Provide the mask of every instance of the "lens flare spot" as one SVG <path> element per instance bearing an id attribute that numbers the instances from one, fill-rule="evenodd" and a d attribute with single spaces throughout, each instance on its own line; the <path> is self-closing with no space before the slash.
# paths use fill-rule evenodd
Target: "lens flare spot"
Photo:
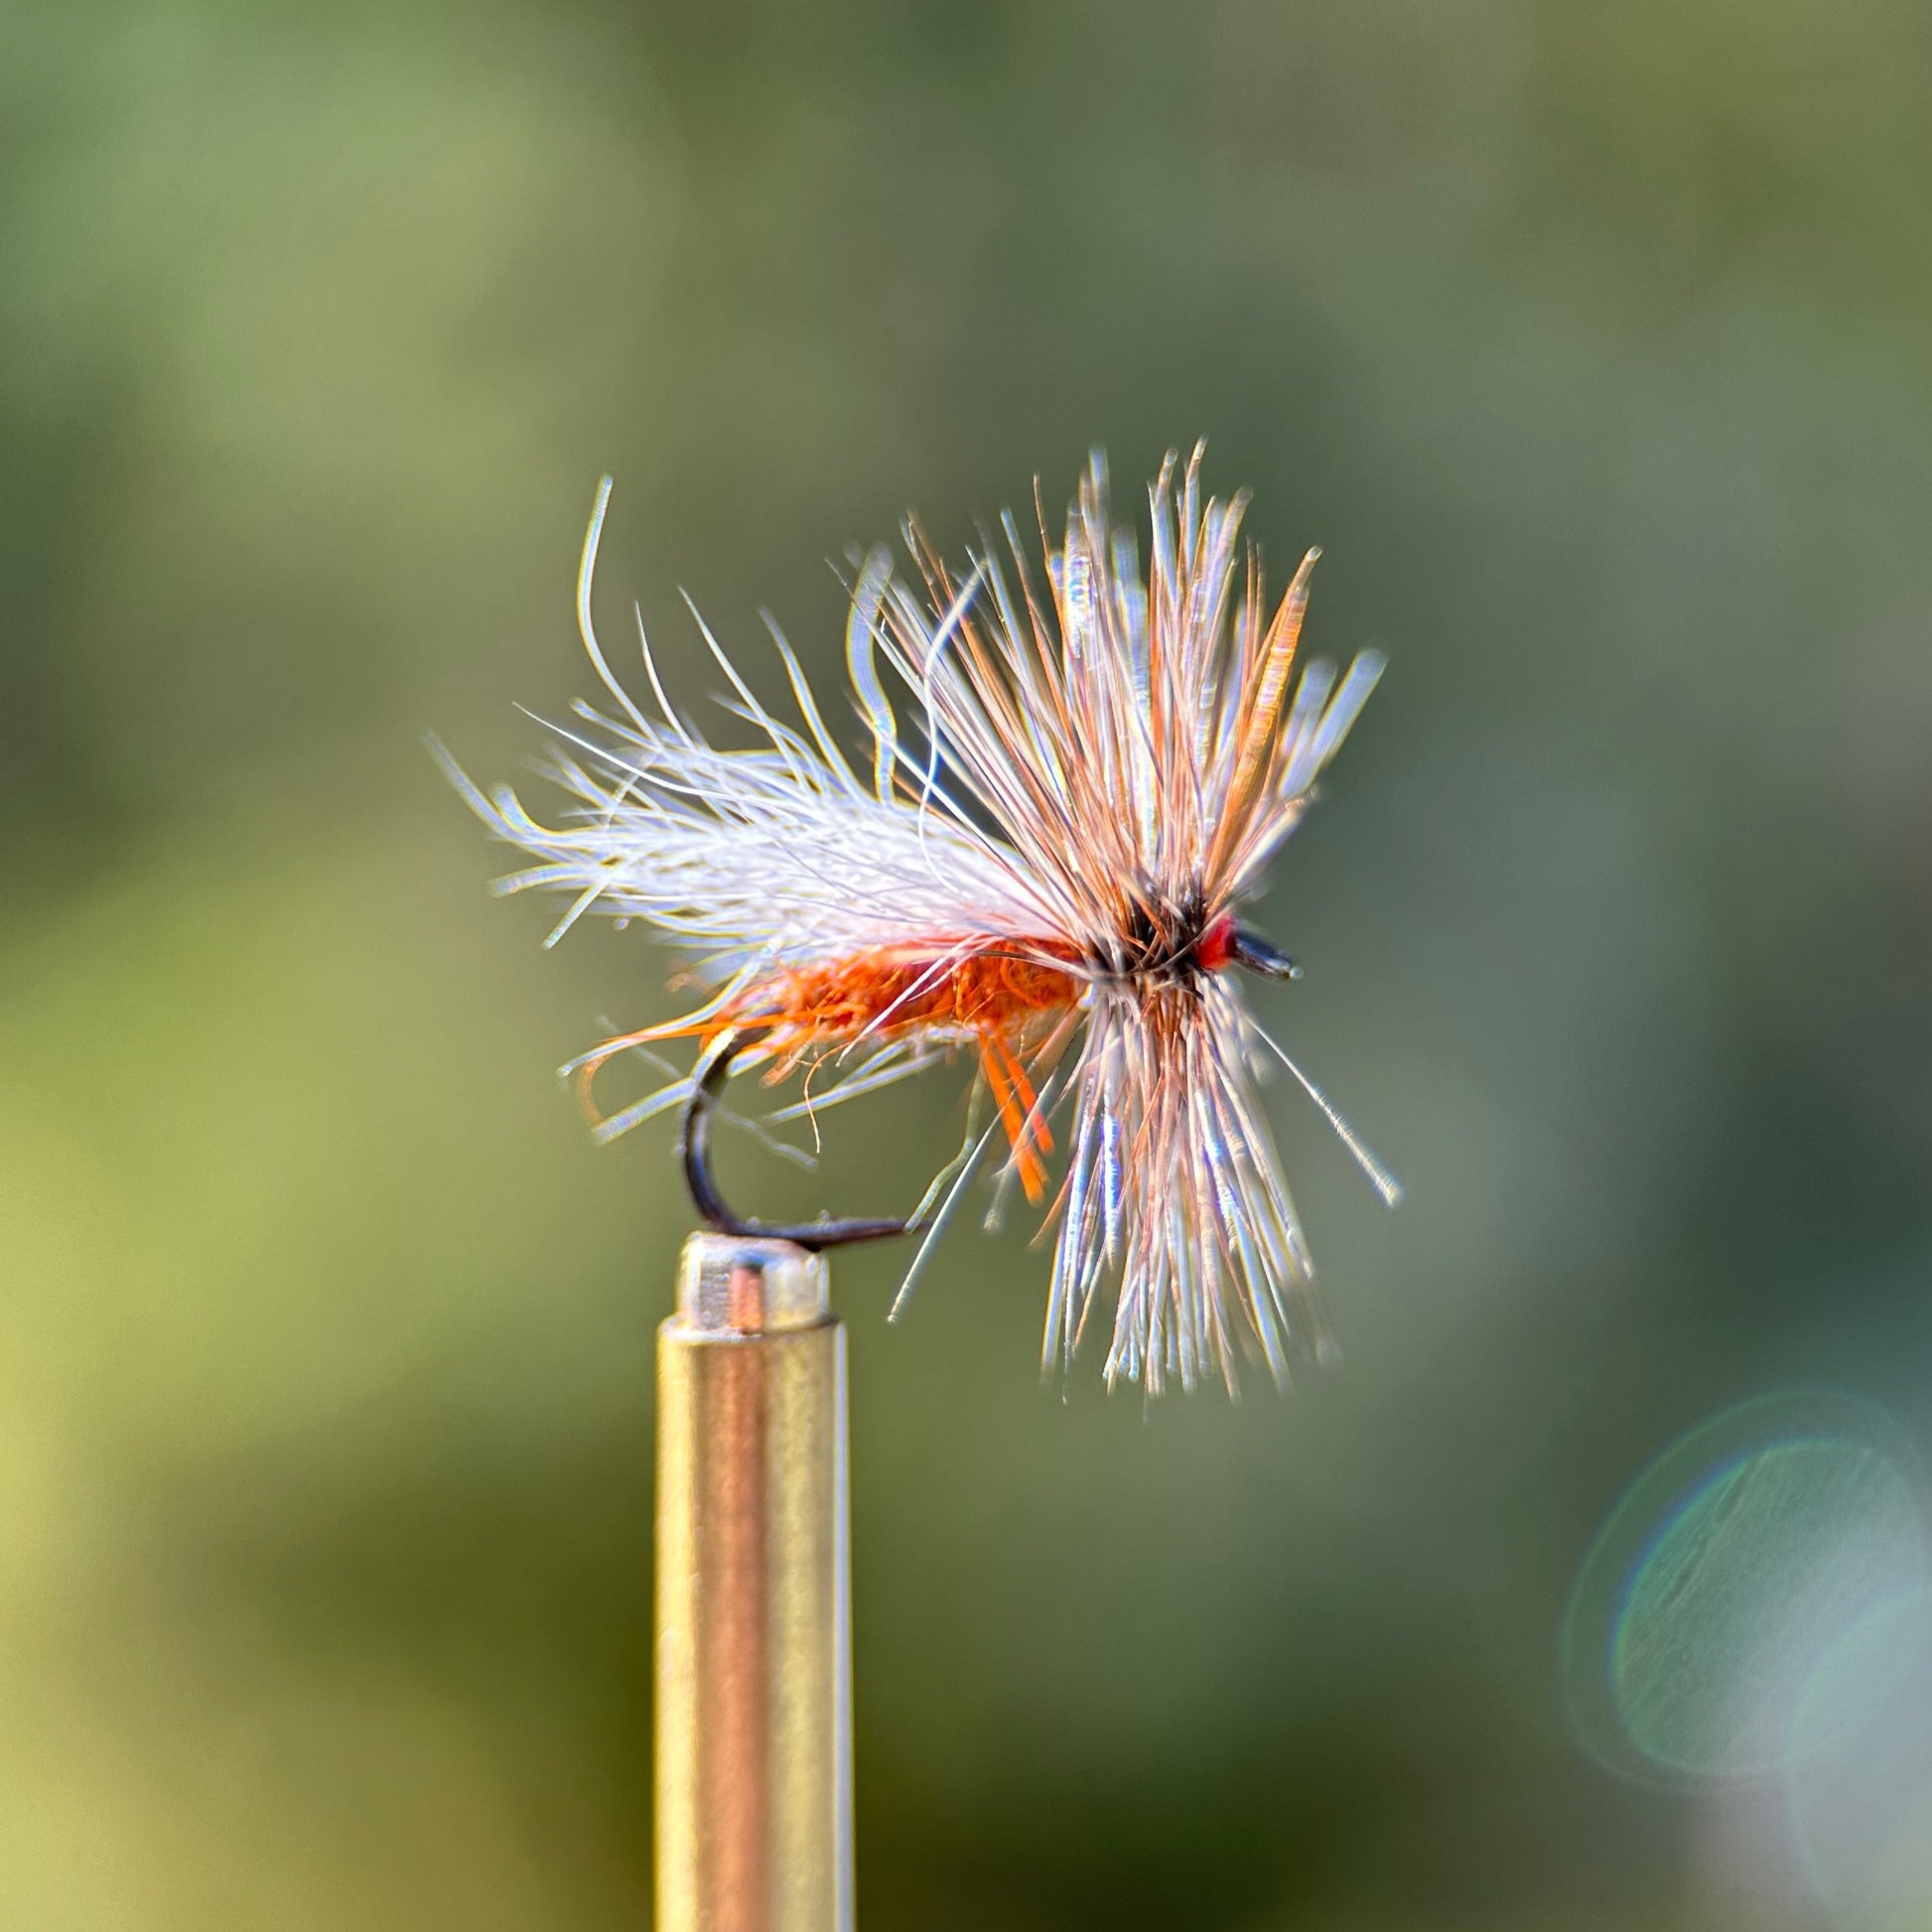
<path id="1" fill-rule="evenodd" d="M 1920 1496 L 1894 1450 L 1895 1435 L 1880 1412 L 1847 1399 L 1775 1394 L 1745 1404 L 1696 1429 L 1643 1471 L 1601 1530 L 1581 1571 L 1564 1629 L 1565 1690 L 1586 1746 L 1614 1769 L 1640 1777 L 1687 1782 L 1767 1776 L 1830 1742 L 1822 1711 L 1804 1727 L 1795 1719 L 1832 1645 L 1879 1604 L 1925 1586 L 1932 1573 Z"/>

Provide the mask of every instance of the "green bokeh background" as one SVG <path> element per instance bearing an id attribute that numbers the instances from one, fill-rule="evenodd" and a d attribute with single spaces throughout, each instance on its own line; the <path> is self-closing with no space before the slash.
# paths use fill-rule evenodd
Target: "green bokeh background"
<path id="1" fill-rule="evenodd" d="M 678 587 L 757 664 L 763 604 L 829 679 L 843 613 L 826 561 L 916 507 L 955 552 L 978 511 L 1065 498 L 1089 442 L 1105 442 L 1124 491 L 1198 434 L 1277 565 L 1319 541 L 1313 640 L 1387 645 L 1393 665 L 1265 911 L 1308 977 L 1258 1000 L 1409 1184 L 1389 1217 L 1292 1091 L 1271 1100 L 1348 1356 L 1339 1376 L 1157 1404 L 1036 1376 L 1044 1263 L 1023 1237 L 957 1233 L 894 1328 L 890 1252 L 841 1258 L 837 1296 L 852 1328 L 860 1913 L 868 1928 L 1728 1928 L 1772 1909 L 1726 1877 L 1699 1799 L 1612 1782 L 1565 1734 L 1555 1637 L 1571 1576 L 1624 1481 L 1671 1435 L 1758 1386 L 1829 1380 L 1932 1430 L 1932 26 L 1907 0 L 1287 0 L 363 4 L 25 1 L 0 28 L 0 1925 L 44 1932 L 620 1929 L 648 1921 L 650 1346 L 685 1218 L 661 1124 L 597 1151 L 552 1075 L 599 1028 L 668 1012 L 664 959 L 641 934 L 584 930 L 544 955 L 545 910 L 483 893 L 499 863 L 420 749 L 432 726 L 483 775 L 511 775 L 588 675 L 571 632 L 575 555 L 597 476 L 619 479 L 599 590 L 616 635 L 634 597 L 679 690 L 713 689 Z M 905 1201 L 955 1129 L 956 1081 L 844 1114 L 809 1182 L 729 1150 L 745 1195 L 856 1212 Z"/>

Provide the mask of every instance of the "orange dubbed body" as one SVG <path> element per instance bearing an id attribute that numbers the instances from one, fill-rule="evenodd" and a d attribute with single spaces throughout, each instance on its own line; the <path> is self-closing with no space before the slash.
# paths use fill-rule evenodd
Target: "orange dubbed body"
<path id="1" fill-rule="evenodd" d="M 996 941 L 890 946 L 772 974 L 698 1019 L 678 1021 L 606 1042 L 580 1069 L 588 1105 L 589 1081 L 605 1060 L 629 1044 L 693 1035 L 708 1042 L 729 1030 L 762 1033 L 759 1043 L 771 1060 L 765 1079 L 774 1083 L 824 1051 L 867 1038 L 883 1041 L 920 1032 L 972 1039 L 1014 1155 L 1015 1170 L 1030 1200 L 1040 1199 L 1046 1177 L 1042 1158 L 1053 1146 L 1026 1061 L 1055 1054 L 1084 991 L 1073 950 L 1059 940 Z"/>
<path id="2" fill-rule="evenodd" d="M 819 1042 L 846 1041 L 871 1033 L 883 1037 L 908 1031 L 940 1030 L 1009 1035 L 1045 1016 L 1069 1011 L 1080 999 L 1081 983 L 1070 969 L 1073 953 L 1060 942 L 1029 942 L 1025 950 L 989 941 L 978 951 L 943 945 L 885 948 L 781 973 L 747 990 L 730 1010 L 727 1024 L 768 1026 L 787 1071 L 800 1052 Z"/>

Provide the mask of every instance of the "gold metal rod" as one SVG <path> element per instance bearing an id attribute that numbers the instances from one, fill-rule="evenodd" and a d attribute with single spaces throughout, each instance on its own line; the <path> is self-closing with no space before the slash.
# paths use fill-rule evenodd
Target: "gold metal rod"
<path id="1" fill-rule="evenodd" d="M 850 1932 L 853 1923 L 848 1508 L 845 1331 L 830 1311 L 826 1261 L 787 1242 L 701 1233 L 689 1237 L 680 1262 L 677 1311 L 659 1327 L 656 1545 L 655 1886 L 657 1932 Z"/>

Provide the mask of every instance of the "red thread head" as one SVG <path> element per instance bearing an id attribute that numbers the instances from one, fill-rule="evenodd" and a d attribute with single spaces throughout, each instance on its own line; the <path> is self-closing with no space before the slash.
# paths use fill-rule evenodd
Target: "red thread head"
<path id="1" fill-rule="evenodd" d="M 1236 921 L 1231 913 L 1223 913 L 1208 924 L 1202 932 L 1196 946 L 1196 959 L 1203 971 L 1218 972 L 1233 964 L 1236 929 Z"/>

